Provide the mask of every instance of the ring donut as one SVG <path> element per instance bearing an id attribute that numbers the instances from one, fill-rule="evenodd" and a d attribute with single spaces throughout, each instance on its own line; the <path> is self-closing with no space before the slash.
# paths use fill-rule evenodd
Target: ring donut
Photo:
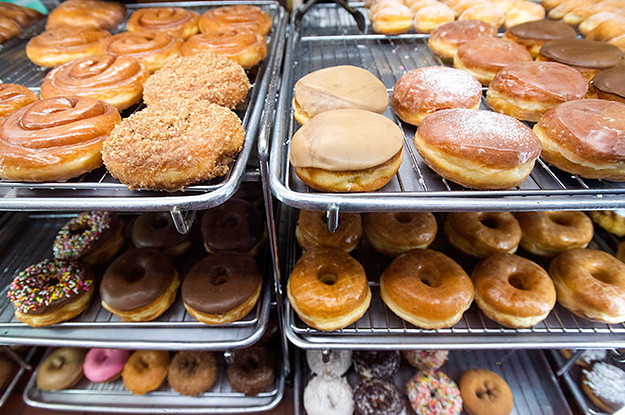
<path id="1" fill-rule="evenodd" d="M 169 385 L 180 394 L 188 396 L 197 396 L 201 394 L 212 386 L 216 379 L 217 373 L 217 363 L 213 354 L 208 351 L 179 351 L 173 358 L 170 363 L 168 371 L 167 378 Z"/>
<path id="2" fill-rule="evenodd" d="M 85 358 L 86 350 L 77 348 L 63 347 L 52 352 L 40 365 L 37 371 L 36 382 L 38 388 L 45 391 L 53 391 L 65 389 L 74 386 L 83 377 L 83 363 Z"/>
<path id="3" fill-rule="evenodd" d="M 459 383 L 460 392 L 462 397 L 464 409 L 469 415 L 509 415 L 513 408 L 513 396 L 509 386 L 503 378 L 497 374 L 488 370 L 482 369 L 472 369 L 463 373 Z"/>
<path id="4" fill-rule="evenodd" d="M 158 388 L 166 378 L 170 361 L 169 352 L 165 351 L 144 350 L 140 350 L 134 352 L 127 361 L 122 371 L 122 378 L 124 386 L 133 394 L 142 395 Z"/>

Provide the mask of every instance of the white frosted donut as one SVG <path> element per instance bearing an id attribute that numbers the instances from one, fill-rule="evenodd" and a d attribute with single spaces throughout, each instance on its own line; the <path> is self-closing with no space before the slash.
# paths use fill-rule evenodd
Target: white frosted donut
<path id="1" fill-rule="evenodd" d="M 308 415 L 352 415 L 354 411 L 353 393 L 351 388 L 347 381 L 344 377 L 331 377 L 315 376 L 308 384 L 304 391 L 304 407 Z"/>
<path id="2" fill-rule="evenodd" d="M 306 356 L 307 362 L 310 369 L 314 374 L 318 375 L 333 376 L 337 377 L 345 374 L 351 365 L 352 361 L 352 354 L 351 350 L 331 350 L 328 355 L 328 361 L 324 363 L 322 350 L 306 350 Z"/>

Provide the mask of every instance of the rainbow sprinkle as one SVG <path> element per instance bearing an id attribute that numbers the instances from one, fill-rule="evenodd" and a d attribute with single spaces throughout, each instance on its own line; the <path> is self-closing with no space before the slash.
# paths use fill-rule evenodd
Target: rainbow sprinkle
<path id="1" fill-rule="evenodd" d="M 85 212 L 81 213 L 63 226 L 57 235 L 53 247 L 53 254 L 56 259 L 69 260 L 77 259 L 87 254 L 105 231 L 111 228 L 113 216 L 112 212 L 102 211 L 97 211 L 93 212 Z"/>
<path id="2" fill-rule="evenodd" d="M 406 385 L 407 393 L 411 405 L 417 415 L 457 415 L 461 414 L 463 404 L 459 389 L 456 384 L 443 373 L 439 371 L 419 371 Z"/>

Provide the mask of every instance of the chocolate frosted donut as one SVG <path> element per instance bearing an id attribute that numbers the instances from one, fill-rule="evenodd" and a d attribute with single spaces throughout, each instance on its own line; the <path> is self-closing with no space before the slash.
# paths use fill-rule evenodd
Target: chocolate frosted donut
<path id="1" fill-rule="evenodd" d="M 237 350 L 234 354 L 234 362 L 228 366 L 227 371 L 228 380 L 233 390 L 247 395 L 255 395 L 266 390 L 273 382 L 275 376 L 274 361 L 273 357 L 266 348 L 258 346 L 253 346 L 247 349 Z"/>
<path id="2" fill-rule="evenodd" d="M 400 362 L 400 352 L 395 350 L 396 351 L 355 351 L 353 354 L 353 363 L 355 371 L 364 379 L 381 378 L 387 378 L 394 375 L 399 370 Z"/>
<path id="3" fill-rule="evenodd" d="M 625 67 L 621 67 L 613 68 L 601 71 L 591 81 L 587 97 L 617 101 L 625 103 Z"/>
<path id="4" fill-rule="evenodd" d="M 137 247 L 155 248 L 160 250 L 169 255 L 179 255 L 185 252 L 190 247 L 191 243 L 189 234 L 183 234 L 177 231 L 169 212 L 151 212 L 143 214 L 136 219 L 132 228 L 132 242 Z"/>
<path id="5" fill-rule="evenodd" d="M 575 39 L 576 35 L 574 28 L 567 24 L 560 21 L 548 20 L 538 20 L 524 23 L 510 27 L 505 33 L 503 37 L 509 39 L 526 47 L 534 58 L 538 55 L 541 47 L 548 41 L 556 39 Z"/>
<path id="6" fill-rule="evenodd" d="M 402 395 L 395 385 L 387 381 L 380 379 L 372 379 L 361 382 L 354 391 L 354 400 L 356 411 L 359 415 L 399 415 L 404 413 L 405 407 L 405 401 Z"/>
<path id="7" fill-rule="evenodd" d="M 558 62 L 572 66 L 579 70 L 590 80 L 599 70 L 611 68 L 621 64 L 625 61 L 625 53 L 615 46 L 604 42 L 581 39 L 562 39 L 548 41 L 541 49 L 537 60 L 546 60 Z"/>

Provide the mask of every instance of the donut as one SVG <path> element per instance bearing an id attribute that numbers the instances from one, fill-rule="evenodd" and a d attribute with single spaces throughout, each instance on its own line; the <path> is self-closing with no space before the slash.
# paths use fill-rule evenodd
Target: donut
<path id="1" fill-rule="evenodd" d="M 463 252 L 474 257 L 483 258 L 495 253 L 515 253 L 522 237 L 521 228 L 515 217 L 510 212 L 452 212 L 447 215 L 444 227 L 445 233 L 451 245 Z"/>
<path id="2" fill-rule="evenodd" d="M 606 360 L 607 356 L 608 350 L 602 349 L 585 349 L 580 358 L 575 361 L 576 365 L 586 368 L 590 368 L 594 362 Z M 574 354 L 577 350 L 560 349 L 560 352 L 567 360 L 572 358 Z"/>
<path id="3" fill-rule="evenodd" d="M 615 413 L 619 410 L 625 407 L 625 397 L 622 392 L 625 387 L 625 371 L 613 365 L 602 362 L 598 362 L 593 364 L 591 368 L 582 370 L 583 375 L 581 385 L 582 389 L 593 403 L 608 413 Z"/>
<path id="4" fill-rule="evenodd" d="M 242 147 L 246 135 L 238 115 L 228 109 L 214 104 L 198 105 L 196 100 L 170 101 L 167 105 L 150 105 L 126 118 L 113 129 L 102 147 L 102 158 L 110 174 L 131 189 L 163 190 L 170 192 L 181 190 L 194 183 L 205 181 L 228 173 L 230 163 Z M 186 161 L 193 160 L 193 164 Z"/>
<path id="5" fill-rule="evenodd" d="M 357 350 L 353 352 L 353 363 L 355 371 L 360 375 L 360 377 L 366 380 L 377 378 L 389 378 L 396 374 L 399 370 L 401 358 L 399 351 L 395 350 L 383 351 L 384 350 L 372 351 Z"/>
<path id="6" fill-rule="evenodd" d="M 45 29 L 48 30 L 55 29 L 59 27 L 86 28 L 93 28 L 111 30 L 116 29 L 118 25 L 122 23 L 126 15 L 126 9 L 124 5 L 120 3 L 112 1 L 86 0 L 66 0 L 49 13 Z"/>
<path id="7" fill-rule="evenodd" d="M 301 124 L 305 124 L 313 117 L 323 112 L 338 109 L 361 109 L 382 114 L 388 106 L 389 96 L 385 85 L 368 70 L 356 66 L 344 65 L 330 67 L 311 72 L 297 81 L 294 87 L 294 97 L 293 106 L 295 119 Z"/>
<path id="8" fill-rule="evenodd" d="M 420 370 L 426 371 L 430 370 L 435 371 L 442 367 L 447 360 L 449 352 L 446 350 L 402 350 L 402 354 L 408 363 L 412 366 Z"/>
<path id="9" fill-rule="evenodd" d="M 608 43 L 616 46 L 624 52 L 625 52 L 625 34 L 620 36 L 619 36 L 609 40 Z"/>
<path id="10" fill-rule="evenodd" d="M 255 31 L 265 36 L 272 29 L 272 21 L 270 16 L 259 7 L 248 5 L 229 6 L 217 7 L 209 10 L 202 15 L 199 22 L 199 28 L 202 33 L 217 33 L 229 30 L 235 30 L 246 29 Z"/>
<path id="11" fill-rule="evenodd" d="M 300 210 L 295 233 L 298 244 L 305 250 L 320 247 L 332 248 L 342 250 L 348 253 L 354 250 L 358 245 L 363 233 L 362 219 L 359 213 L 339 213 L 338 224 L 338 228 L 332 233 L 328 229 L 326 213 L 321 211 Z"/>
<path id="12" fill-rule="evenodd" d="M 27 28 L 39 20 L 44 18 L 43 14 L 31 7 L 24 7 L 19 5 L 6 2 L 2 2 L 0 5 L 0 16 L 8 18 L 14 21 L 22 28 Z"/>
<path id="13" fill-rule="evenodd" d="M 115 56 L 129 56 L 134 58 L 138 61 L 151 73 L 161 68 L 167 63 L 179 56 L 183 40 L 166 32 L 152 31 L 141 31 L 137 32 L 123 32 L 105 39 L 101 42 L 104 53 Z"/>
<path id="14" fill-rule="evenodd" d="M 181 49 L 182 56 L 189 56 L 201 53 L 208 53 L 225 56 L 237 62 L 245 69 L 250 69 L 259 63 L 266 57 L 267 51 L 267 46 L 265 37 L 259 33 L 251 30 L 224 30 L 226 31 L 197 34 L 191 37 L 185 42 Z"/>
<path id="15" fill-rule="evenodd" d="M 586 98 L 591 98 L 615 101 L 625 103 L 625 67 L 618 67 L 601 71 L 591 80 L 589 89 Z"/>
<path id="16" fill-rule="evenodd" d="M 149 31 L 152 32 L 164 32 L 178 38 L 186 39 L 199 32 L 198 22 L 199 22 L 199 14 L 191 10 L 179 7 L 153 7 L 140 9 L 133 12 L 126 25 L 129 32 Z"/>
<path id="17" fill-rule="evenodd" d="M 602 251 L 580 248 L 576 248 L 562 252 L 553 259 L 549 268 L 549 273 L 556 287 L 558 303 L 576 315 L 591 320 L 611 324 L 621 323 L 625 321 L 625 264 L 616 258 Z"/>
<path id="18" fill-rule="evenodd" d="M 51 325 L 68 320 L 78 315 L 88 306 L 94 290 L 91 270 L 81 263 L 74 261 L 62 261 L 46 259 L 21 270 L 10 284 L 7 296 L 15 308 L 15 316 L 19 321 L 34 327 L 38 327 Z"/>
<path id="19" fill-rule="evenodd" d="M 506 18 L 506 14 L 504 10 L 496 5 L 485 3 L 480 4 L 476 4 L 463 11 L 458 18 L 458 20 L 480 20 L 492 25 L 497 28 L 503 24 Z"/>
<path id="20" fill-rule="evenodd" d="M 140 350 L 134 352 L 129 358 L 123 368 L 122 373 L 123 386 L 135 395 L 143 395 L 148 392 L 155 390 L 161 385 L 167 376 L 170 361 L 169 352 L 158 350 Z"/>
<path id="21" fill-rule="evenodd" d="M 380 280 L 380 294 L 385 304 L 399 317 L 418 327 L 432 329 L 450 327 L 457 323 L 473 301 L 474 291 L 470 278 L 458 264 L 450 258 L 439 252 L 427 249 L 416 249 L 396 257 L 384 271 Z"/>
<path id="22" fill-rule="evenodd" d="M 442 372 L 438 371 L 420 371 L 406 383 L 406 388 L 409 402 L 417 415 L 429 415 L 434 413 L 439 414 L 460 415 L 462 410 L 463 403 L 460 392 L 456 384 Z"/>
<path id="23" fill-rule="evenodd" d="M 512 8 L 506 12 L 505 16 L 504 27 L 508 29 L 514 26 L 528 22 L 535 21 L 539 21 L 545 18 L 546 13 L 544 8 L 542 5 L 529 1 L 516 0 L 513 4 Z"/>
<path id="24" fill-rule="evenodd" d="M 210 325 L 223 324 L 242 319 L 253 309 L 260 295 L 262 283 L 262 277 L 254 259 L 247 255 L 235 252 L 224 252 L 207 256 L 196 264 L 185 277 L 182 287 L 181 296 L 185 307 L 189 314 L 199 321 Z"/>
<path id="25" fill-rule="evenodd" d="M 593 29 L 598 25 L 603 22 L 609 20 L 620 20 L 624 17 L 614 10 L 611 11 L 607 10 L 602 11 L 601 10 L 591 15 L 579 24 L 578 28 L 582 35 L 586 35 Z"/>
<path id="26" fill-rule="evenodd" d="M 375 33 L 379 33 L 387 35 L 396 35 L 406 32 L 411 28 L 413 19 L 413 14 L 411 10 L 400 1 L 385 1 L 383 2 L 377 2 L 370 10 L 369 16 L 372 28 Z"/>
<path id="27" fill-rule="evenodd" d="M 402 161 L 404 136 L 401 130 L 394 122 L 380 114 L 358 109 L 339 109 L 324 112 L 316 116 L 299 129 L 292 137 L 289 154 L 289 159 L 298 177 L 311 188 L 327 192 L 365 192 L 377 190 L 387 184 L 399 169 Z"/>
<path id="28" fill-rule="evenodd" d="M 382 379 L 368 379 L 362 381 L 354 390 L 354 402 L 357 413 L 363 415 L 401 415 L 405 413 L 405 400 L 401 393 L 393 383 Z"/>
<path id="29" fill-rule="evenodd" d="M 107 262 L 117 253 L 124 243 L 123 232 L 123 223 L 117 214 L 107 211 L 81 212 L 65 224 L 56 235 L 53 245 L 53 257 L 60 260 L 79 260 L 89 266 L 94 266 Z"/>
<path id="30" fill-rule="evenodd" d="M 469 41 L 480 38 L 497 38 L 497 29 L 493 26 L 487 23 L 477 20 L 463 20 L 443 24 L 432 31 L 428 43 L 429 48 L 436 54 L 445 59 L 453 59 L 457 52 L 459 46 Z"/>
<path id="31" fill-rule="evenodd" d="M 275 367 L 274 358 L 265 347 L 259 346 L 254 346 L 244 349 L 234 351 L 233 362 L 227 366 L 227 375 L 228 381 L 233 390 L 244 394 L 250 396 L 256 395 L 267 390 L 273 384 L 275 376 Z"/>
<path id="32" fill-rule="evenodd" d="M 480 5 L 484 4 L 484 0 L 449 0 L 445 2 L 454 10 L 456 18 L 459 18 L 462 13 L 466 10 L 476 5 Z"/>
<path id="33" fill-rule="evenodd" d="M 576 35 L 575 29 L 569 25 L 560 21 L 546 20 L 536 20 L 515 25 L 508 28 L 504 34 L 503 38 L 511 40 L 526 47 L 530 53 L 534 58 L 538 56 L 540 50 L 544 44 L 551 40 L 558 39 L 574 39 Z"/>
<path id="34" fill-rule="evenodd" d="M 543 149 L 541 155 L 542 159 L 562 170 L 585 177 L 621 181 L 625 181 L 625 149 L 621 144 L 625 138 L 625 118 L 621 116 L 625 110 L 625 103 L 593 99 L 584 99 L 565 102 L 553 108 L 546 113 L 533 128 L 536 135 L 541 140 Z"/>
<path id="35" fill-rule="evenodd" d="M 364 215 L 364 229 L 367 239 L 376 251 L 384 255 L 391 256 L 395 256 L 413 249 L 425 249 L 433 242 L 436 236 L 438 228 L 436 220 L 433 214 L 429 212 L 371 212 Z"/>
<path id="36" fill-rule="evenodd" d="M 484 369 L 471 369 L 463 373 L 459 382 L 459 386 L 464 408 L 469 415 L 509 415 L 513 409 L 513 396 L 509 386 L 503 378 L 494 372 Z"/>
<path id="37" fill-rule="evenodd" d="M 211 387 L 215 381 L 217 376 L 217 362 L 212 352 L 208 351 L 180 351 L 175 354 L 170 363 L 167 374 L 167 379 L 169 384 L 174 390 L 183 395 L 190 396 L 198 396 Z"/>
<path id="38" fill-rule="evenodd" d="M 110 382 L 117 379 L 121 374 L 123 368 L 131 353 L 127 350 L 117 349 L 111 349 L 95 348 L 88 351 L 84 359 L 83 371 L 86 378 L 92 382 Z"/>
<path id="39" fill-rule="evenodd" d="M 242 253 L 252 256 L 256 255 L 266 240 L 267 232 L 263 217 L 256 207 L 243 199 L 233 198 L 218 206 L 204 212 L 201 222 L 201 231 L 205 248 L 208 253 L 224 252 L 229 251 Z"/>
<path id="40" fill-rule="evenodd" d="M 537 212 L 520 212 L 515 215 L 522 229 L 521 248 L 535 255 L 551 257 L 563 251 L 573 248 L 585 248 L 594 236 L 594 230 L 591 219 L 584 212 L 562 211 L 551 211 Z"/>
<path id="41" fill-rule="evenodd" d="M 26 53 L 29 59 L 36 65 L 44 67 L 54 67 L 85 56 L 100 55 L 105 53 L 102 43 L 102 41 L 110 37 L 110 33 L 106 30 L 94 28 L 85 28 L 59 27 L 59 28 L 48 30 L 30 39 L 26 46 Z"/>
<path id="42" fill-rule="evenodd" d="M 574 10 L 578 6 L 586 4 L 588 0 L 568 0 L 561 3 L 549 10 L 548 17 L 554 20 L 560 20 L 564 18 L 570 11 Z"/>
<path id="43" fill-rule="evenodd" d="M 324 376 L 339 377 L 345 374 L 352 364 L 352 350 L 329 350 L 326 362 L 326 355 L 320 350 L 306 350 L 306 358 L 308 366 L 313 373 L 317 375 Z"/>
<path id="44" fill-rule="evenodd" d="M 314 248 L 304 252 L 293 268 L 287 283 L 287 295 L 294 310 L 305 323 L 319 330 L 329 331 L 341 329 L 357 321 L 367 310 L 371 301 L 371 293 L 364 270 L 361 265 L 348 254 L 340 250 L 325 248 Z"/>
<path id="45" fill-rule="evenodd" d="M 183 234 L 177 231 L 175 225 L 169 212 L 148 212 L 140 215 L 133 223 L 131 233 L 131 238 L 135 247 L 142 248 L 144 247 L 157 249 L 168 255 L 180 255 L 186 252 L 191 246 L 191 238 L 189 234 Z"/>
<path id="46" fill-rule="evenodd" d="M 37 388 L 46 391 L 55 391 L 70 388 L 78 383 L 83 378 L 83 363 L 85 359 L 86 351 L 85 349 L 67 347 L 63 347 L 55 350 L 51 353 L 42 361 L 37 370 L 36 377 L 36 382 Z"/>
<path id="47" fill-rule="evenodd" d="M 10 114 L 0 126 L 0 177 L 7 180 L 40 182 L 63 181 L 77 176 L 102 166 L 101 154 L 102 142 L 108 135 L 111 129 L 122 119 L 113 105 L 88 97 L 57 97 L 34 102 Z"/>
<path id="48" fill-rule="evenodd" d="M 5 42 L 18 36 L 21 34 L 21 29 L 19 25 L 13 20 L 2 16 L 0 16 L 0 44 L 5 43 Z"/>
<path id="49" fill-rule="evenodd" d="M 625 211 L 618 210 L 614 211 L 589 211 L 588 214 L 594 222 L 607 231 L 621 237 L 625 236 Z"/>
<path id="50" fill-rule="evenodd" d="M 441 176 L 466 187 L 480 189 L 507 189 L 518 185 L 528 177 L 533 168 L 535 161 L 541 153 L 541 143 L 531 130 L 519 121 L 511 117 L 491 111 L 479 111 L 464 109 L 450 109 L 435 112 L 424 119 L 421 123 L 414 138 L 414 144 L 426 164 Z"/>
<path id="51" fill-rule="evenodd" d="M 136 248 L 122 254 L 106 269 L 100 284 L 100 294 L 102 307 L 119 317 L 123 321 L 150 321 L 158 317 L 168 309 L 175 299 L 180 282 L 177 271 L 167 256 L 158 250 L 150 248 Z"/>
<path id="52" fill-rule="evenodd" d="M 413 26 L 418 33 L 430 33 L 438 27 L 449 22 L 453 22 L 455 17 L 453 9 L 442 3 L 437 2 L 436 4 L 427 5 L 417 10 L 411 9 L 414 11 Z"/>
<path id="53" fill-rule="evenodd" d="M 6 83 L 0 84 L 0 118 L 6 117 L 10 114 L 25 106 L 35 102 L 39 99 L 36 94 L 29 89 L 21 85 Z"/>
<path id="54" fill-rule="evenodd" d="M 609 19 L 603 21 L 597 25 L 586 34 L 586 39 L 590 40 L 603 41 L 607 41 L 611 39 L 625 34 L 625 19 L 615 20 Z"/>
<path id="55" fill-rule="evenodd" d="M 353 392 L 347 380 L 343 377 L 314 376 L 305 387 L 303 397 L 303 402 L 307 415 L 326 415 L 330 414 L 339 415 L 352 415 L 354 411 L 354 407 Z"/>

